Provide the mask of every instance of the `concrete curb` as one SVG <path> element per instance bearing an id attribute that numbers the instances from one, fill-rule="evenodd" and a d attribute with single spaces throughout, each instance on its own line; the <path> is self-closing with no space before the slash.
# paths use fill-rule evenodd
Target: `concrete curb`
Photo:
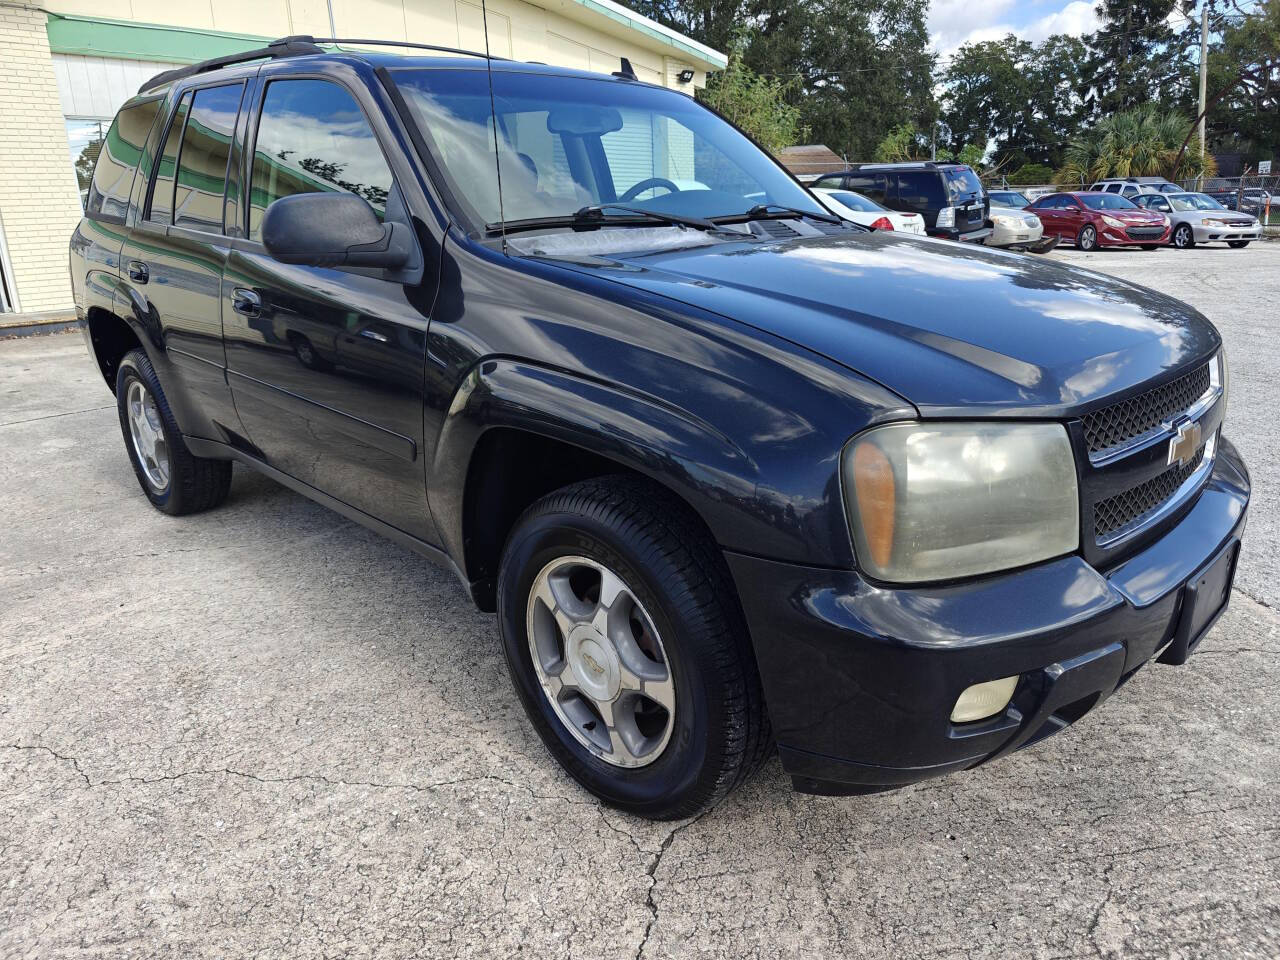
<path id="1" fill-rule="evenodd" d="M 16 314 L 0 314 L 0 339 L 6 339 L 63 332 L 76 328 L 77 322 L 75 313 L 71 311 L 48 311 Z"/>

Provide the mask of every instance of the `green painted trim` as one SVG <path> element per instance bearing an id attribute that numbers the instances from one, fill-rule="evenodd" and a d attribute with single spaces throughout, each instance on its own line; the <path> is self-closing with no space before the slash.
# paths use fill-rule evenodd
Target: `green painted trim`
<path id="1" fill-rule="evenodd" d="M 677 49 L 703 63 L 711 63 L 720 69 L 726 68 L 728 63 L 727 56 L 716 52 L 708 53 L 695 47 L 688 43 L 657 30 L 645 23 L 639 21 L 591 0 L 572 0 L 578 5 L 656 40 L 663 45 Z"/>
<path id="2" fill-rule="evenodd" d="M 100 18 L 91 18 L 49 13 L 47 21 L 47 31 L 51 52 L 56 53 L 178 63 L 192 63 L 261 46 L 273 38 L 248 34 L 134 23 Z"/>

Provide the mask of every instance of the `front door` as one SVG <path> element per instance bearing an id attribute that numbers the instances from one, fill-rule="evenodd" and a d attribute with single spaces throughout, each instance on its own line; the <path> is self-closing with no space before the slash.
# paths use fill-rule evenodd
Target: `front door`
<path id="1" fill-rule="evenodd" d="M 267 464 L 371 516 L 429 542 L 435 539 L 427 508 L 423 450 L 424 375 L 431 291 L 401 273 L 361 268 L 322 268 L 284 264 L 273 259 L 261 244 L 262 218 L 272 201 L 296 193 L 344 190 L 365 198 L 380 217 L 410 224 L 403 197 L 364 111 L 350 90 L 333 80 L 283 75 L 264 84 L 248 172 L 245 237 L 232 245 L 222 289 L 230 386 L 249 438 Z"/>

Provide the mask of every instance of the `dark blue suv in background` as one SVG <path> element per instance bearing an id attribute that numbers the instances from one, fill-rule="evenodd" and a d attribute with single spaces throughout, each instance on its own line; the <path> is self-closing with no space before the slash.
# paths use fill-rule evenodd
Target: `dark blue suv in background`
<path id="1" fill-rule="evenodd" d="M 85 216 L 70 243 L 75 299 L 90 350 L 117 399 L 124 447 L 149 501 L 173 516 L 216 507 L 227 495 L 234 462 L 259 472 L 451 568 L 482 610 L 495 611 L 515 693 L 552 754 L 576 780 L 607 802 L 649 817 L 685 817 L 719 800 L 775 750 L 799 790 L 871 792 L 975 766 L 1032 743 L 1079 719 L 1152 658 L 1182 664 L 1227 603 L 1250 493 L 1246 469 L 1222 431 L 1229 385 L 1220 335 L 1196 310 L 1152 290 L 992 249 L 862 228 L 839 220 L 734 126 L 682 94 L 637 82 L 625 67 L 612 77 L 480 57 L 354 53 L 298 37 L 156 77 L 119 111 L 96 167 Z"/>

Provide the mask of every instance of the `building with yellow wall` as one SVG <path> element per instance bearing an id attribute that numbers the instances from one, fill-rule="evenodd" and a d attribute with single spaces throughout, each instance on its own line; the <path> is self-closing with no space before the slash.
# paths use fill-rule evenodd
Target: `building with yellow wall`
<path id="1" fill-rule="evenodd" d="M 724 55 L 608 0 L 487 0 L 487 11 L 469 0 L 46 0 L 40 5 L 0 0 L 0 313 L 55 317 L 69 313 L 72 305 L 67 265 L 67 241 L 81 214 L 83 194 L 103 137 L 117 109 L 147 78 L 164 69 L 262 45 L 267 40 L 290 35 L 332 36 L 407 41 L 483 51 L 487 12 L 488 46 L 494 55 L 604 72 L 614 71 L 627 56 L 641 80 L 691 92 L 726 63 Z"/>

